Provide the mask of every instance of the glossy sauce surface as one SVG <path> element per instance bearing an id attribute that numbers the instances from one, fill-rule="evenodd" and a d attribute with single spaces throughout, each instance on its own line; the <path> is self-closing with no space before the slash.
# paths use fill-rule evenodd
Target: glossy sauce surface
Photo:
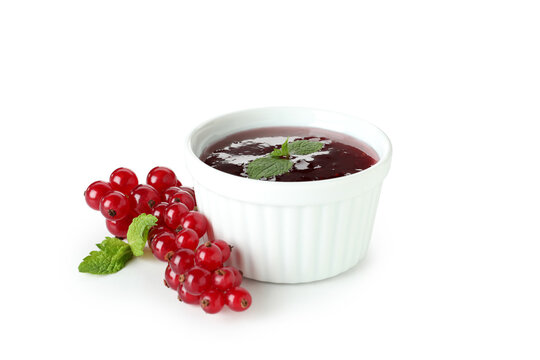
<path id="1" fill-rule="evenodd" d="M 311 181 L 329 179 L 353 174 L 368 168 L 376 163 L 376 153 L 365 144 L 356 139 L 343 134 L 316 128 L 286 127 L 268 127 L 240 132 L 229 136 L 208 147 L 201 155 L 201 159 L 207 164 L 221 171 L 238 176 L 247 177 L 246 168 L 249 162 L 267 155 L 275 149 L 279 149 L 288 136 L 290 141 L 301 140 L 319 141 L 325 144 L 321 150 L 307 155 L 291 155 L 290 159 L 294 164 L 291 170 L 287 173 L 262 180 L 275 181 Z"/>

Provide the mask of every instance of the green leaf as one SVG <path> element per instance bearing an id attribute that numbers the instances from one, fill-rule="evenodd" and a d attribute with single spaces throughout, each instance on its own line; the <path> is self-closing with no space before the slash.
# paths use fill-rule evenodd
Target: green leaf
<path id="1" fill-rule="evenodd" d="M 291 154 L 298 155 L 307 155 L 321 150 L 324 144 L 320 142 L 311 141 L 307 140 L 298 140 L 289 144 L 289 150 Z"/>
<path id="2" fill-rule="evenodd" d="M 283 144 L 282 143 L 281 149 L 283 154 L 282 156 L 288 157 L 290 155 L 289 150 L 289 146 L 288 148 L 289 142 L 289 137 L 287 137 L 287 138 Z"/>
<path id="3" fill-rule="evenodd" d="M 287 172 L 291 169 L 293 165 L 292 161 L 285 159 L 274 157 L 264 157 L 255 160 L 249 163 L 246 170 L 248 177 L 253 179 L 270 178 L 274 176 L 281 175 Z"/>
<path id="4" fill-rule="evenodd" d="M 109 274 L 117 272 L 122 269 L 125 265 L 133 256 L 130 246 L 121 240 L 117 238 L 106 237 L 102 243 L 96 245 L 101 251 L 92 251 L 89 256 L 85 257 L 78 267 L 79 272 L 95 274 Z"/>
<path id="5" fill-rule="evenodd" d="M 280 147 L 280 149 L 274 149 L 269 155 L 272 157 L 278 157 L 287 156 L 285 155 L 284 155 L 283 151 Z"/>
<path id="6" fill-rule="evenodd" d="M 156 225 L 158 219 L 154 216 L 149 214 L 142 214 L 137 217 L 133 219 L 128 229 L 127 236 L 127 240 L 130 247 L 132 251 L 135 256 L 141 256 L 144 252 L 144 248 L 148 238 L 148 234 L 151 228 Z"/>
<path id="7" fill-rule="evenodd" d="M 274 149 L 270 154 L 270 156 L 275 157 L 284 157 L 288 158 L 290 154 L 289 152 L 288 143 L 289 137 L 287 137 L 287 138 L 283 144 L 282 145 L 280 149 Z"/>

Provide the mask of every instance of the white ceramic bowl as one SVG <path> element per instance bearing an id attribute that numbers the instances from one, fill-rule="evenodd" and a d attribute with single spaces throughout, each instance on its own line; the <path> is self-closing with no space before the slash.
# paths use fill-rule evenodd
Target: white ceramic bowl
<path id="1" fill-rule="evenodd" d="M 187 142 L 187 166 L 193 177 L 199 210 L 207 216 L 212 226 L 213 236 L 226 241 L 235 246 L 231 258 L 231 264 L 241 269 L 246 277 L 257 280 L 280 283 L 293 283 L 308 282 L 328 278 L 343 272 L 357 264 L 366 254 L 372 231 L 382 182 L 389 170 L 391 159 L 391 144 L 386 135 L 374 125 L 359 119 L 335 112 L 304 108 L 286 107 L 273 107 L 241 111 L 221 116 L 208 121 L 197 127 L 190 135 Z M 351 175 L 325 180 L 301 182 L 271 182 L 244 178 L 219 171 L 205 164 L 199 157 L 207 147 L 229 135 L 244 130 L 270 126 L 300 126 L 321 128 L 339 132 L 352 136 L 371 146 L 380 160 L 368 169 Z"/>

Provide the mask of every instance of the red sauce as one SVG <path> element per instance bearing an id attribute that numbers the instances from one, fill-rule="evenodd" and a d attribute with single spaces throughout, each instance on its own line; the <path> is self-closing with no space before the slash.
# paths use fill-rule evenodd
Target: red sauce
<path id="1" fill-rule="evenodd" d="M 249 162 L 267 155 L 275 149 L 280 148 L 282 143 L 289 137 L 289 141 L 302 140 L 318 141 L 324 144 L 321 150 L 307 155 L 291 155 L 290 159 L 294 164 L 289 172 L 262 180 L 277 181 L 309 181 L 329 179 L 349 175 L 366 169 L 373 165 L 377 162 L 375 152 L 365 144 L 356 139 L 346 135 L 326 130 L 314 128 L 284 127 L 270 127 L 250 130 L 236 133 L 208 147 L 200 158 L 207 164 L 221 171 L 238 176 L 247 177 L 246 168 Z"/>

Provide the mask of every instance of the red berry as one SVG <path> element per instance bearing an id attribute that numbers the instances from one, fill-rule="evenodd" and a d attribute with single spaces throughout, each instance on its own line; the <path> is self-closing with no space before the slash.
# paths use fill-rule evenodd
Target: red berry
<path id="1" fill-rule="evenodd" d="M 168 261 L 167 256 L 170 252 L 174 253 L 177 249 L 175 241 L 175 238 L 174 234 L 167 232 L 162 232 L 154 237 L 150 243 L 150 247 L 155 257 L 163 261 Z"/>
<path id="2" fill-rule="evenodd" d="M 183 280 L 183 275 L 179 275 L 175 272 L 174 272 L 170 266 L 167 266 L 165 273 L 164 282 L 165 286 L 174 290 L 178 290 L 180 284 Z"/>
<path id="3" fill-rule="evenodd" d="M 208 227 L 208 223 L 206 217 L 202 213 L 195 211 L 191 211 L 185 215 L 182 220 L 181 224 L 183 228 L 187 228 L 192 229 L 201 237 L 206 233 Z"/>
<path id="4" fill-rule="evenodd" d="M 219 247 L 222 253 L 223 258 L 222 261 L 224 264 L 229 258 L 233 247 L 223 240 L 215 240 L 211 242 L 213 243 Z"/>
<path id="5" fill-rule="evenodd" d="M 221 268 L 223 269 L 230 269 L 235 275 L 234 280 L 235 278 L 234 287 L 240 286 L 243 280 L 243 276 L 242 272 L 238 269 L 234 267 L 230 266 L 226 267 Z"/>
<path id="6" fill-rule="evenodd" d="M 164 202 L 157 204 L 152 210 L 150 213 L 158 219 L 157 224 L 157 225 L 161 226 L 165 225 L 164 218 L 164 214 L 166 209 L 169 204 Z"/>
<path id="7" fill-rule="evenodd" d="M 196 266 L 186 272 L 184 281 L 183 285 L 186 291 L 193 295 L 199 295 L 211 287 L 211 273 L 207 270 Z"/>
<path id="8" fill-rule="evenodd" d="M 193 250 L 183 249 L 179 249 L 170 257 L 169 262 L 169 266 L 178 274 L 183 274 L 189 270 L 194 266 L 195 262 L 194 260 L 195 256 Z"/>
<path id="9" fill-rule="evenodd" d="M 199 300 L 200 296 L 198 295 L 194 295 L 186 291 L 185 287 L 181 283 L 178 289 L 178 298 L 179 300 L 188 304 L 199 304 Z"/>
<path id="10" fill-rule="evenodd" d="M 106 195 L 114 190 L 108 182 L 100 181 L 96 181 L 89 185 L 84 193 L 85 199 L 87 203 L 91 208 L 95 210 L 99 210 L 100 200 Z"/>
<path id="11" fill-rule="evenodd" d="M 182 190 L 178 190 L 178 191 L 172 194 L 169 199 L 169 203 L 182 203 L 186 205 L 187 206 L 189 210 L 193 210 L 195 206 L 195 202 L 192 196 L 187 192 Z"/>
<path id="12" fill-rule="evenodd" d="M 227 305 L 234 311 L 243 311 L 249 308 L 251 304 L 252 300 L 250 293 L 245 289 L 241 287 L 235 287 L 227 292 L 225 295 Z"/>
<path id="13" fill-rule="evenodd" d="M 134 218 L 130 215 L 129 215 L 123 219 L 117 221 L 107 220 L 106 221 L 106 226 L 109 232 L 113 235 L 120 238 L 126 238 L 128 229 L 133 219 Z"/>
<path id="14" fill-rule="evenodd" d="M 236 286 L 235 272 L 230 269 L 226 267 L 227 268 L 216 269 L 212 274 L 212 286 L 217 289 L 224 292 Z"/>
<path id="15" fill-rule="evenodd" d="M 157 190 L 156 190 L 150 186 L 141 184 L 135 187 L 131 192 L 129 200 L 131 208 L 135 213 L 140 214 L 144 213 L 151 214 L 154 207 L 160 203 L 161 199 L 160 195 Z"/>
<path id="16" fill-rule="evenodd" d="M 180 186 L 179 189 L 187 192 L 192 196 L 195 201 L 195 205 L 196 203 L 196 201 L 195 192 L 193 188 L 185 186 Z"/>
<path id="17" fill-rule="evenodd" d="M 164 221 L 167 227 L 168 227 L 172 230 L 176 230 L 181 226 L 184 215 L 188 214 L 189 210 L 184 204 L 180 203 L 174 203 L 168 205 L 165 210 L 164 217 Z"/>
<path id="18" fill-rule="evenodd" d="M 118 168 L 111 173 L 110 178 L 110 183 L 113 189 L 121 192 L 126 195 L 129 195 L 132 190 L 139 184 L 138 179 L 136 175 L 132 170 L 125 168 Z"/>
<path id="19" fill-rule="evenodd" d="M 102 214 L 106 219 L 111 220 L 117 221 L 123 219 L 130 213 L 130 209 L 128 199 L 124 194 L 118 191 L 113 191 L 104 196 L 101 200 L 100 205 L 100 210 Z"/>
<path id="20" fill-rule="evenodd" d="M 225 304 L 224 296 L 222 292 L 217 290 L 211 289 L 203 293 L 200 297 L 200 305 L 203 310 L 207 313 L 213 314 L 218 312 L 222 309 Z"/>
<path id="21" fill-rule="evenodd" d="M 150 247 L 152 239 L 156 236 L 164 232 L 166 232 L 174 236 L 173 232 L 171 230 L 164 226 L 155 226 L 151 228 L 148 234 L 148 244 Z"/>
<path id="22" fill-rule="evenodd" d="M 158 167 L 160 166 L 154 168 L 148 173 L 147 178 L 147 184 L 155 188 L 160 193 L 164 191 L 169 187 L 176 186 L 177 180 L 175 173 L 171 169 L 164 167 Z"/>
<path id="23" fill-rule="evenodd" d="M 218 246 L 208 241 L 202 245 L 198 247 L 195 253 L 195 261 L 197 265 L 210 271 L 214 271 L 222 266 L 222 255 L 221 251 Z"/>
<path id="24" fill-rule="evenodd" d="M 169 200 L 172 194 L 177 193 L 175 192 L 183 190 L 179 187 L 175 186 L 167 188 L 163 193 L 162 191 L 162 200 L 165 202 L 169 203 Z"/>
<path id="25" fill-rule="evenodd" d="M 193 230 L 191 229 L 182 229 L 182 230 L 176 233 L 176 243 L 179 248 L 183 248 L 188 249 L 195 251 L 199 243 L 199 237 L 197 233 Z"/>

